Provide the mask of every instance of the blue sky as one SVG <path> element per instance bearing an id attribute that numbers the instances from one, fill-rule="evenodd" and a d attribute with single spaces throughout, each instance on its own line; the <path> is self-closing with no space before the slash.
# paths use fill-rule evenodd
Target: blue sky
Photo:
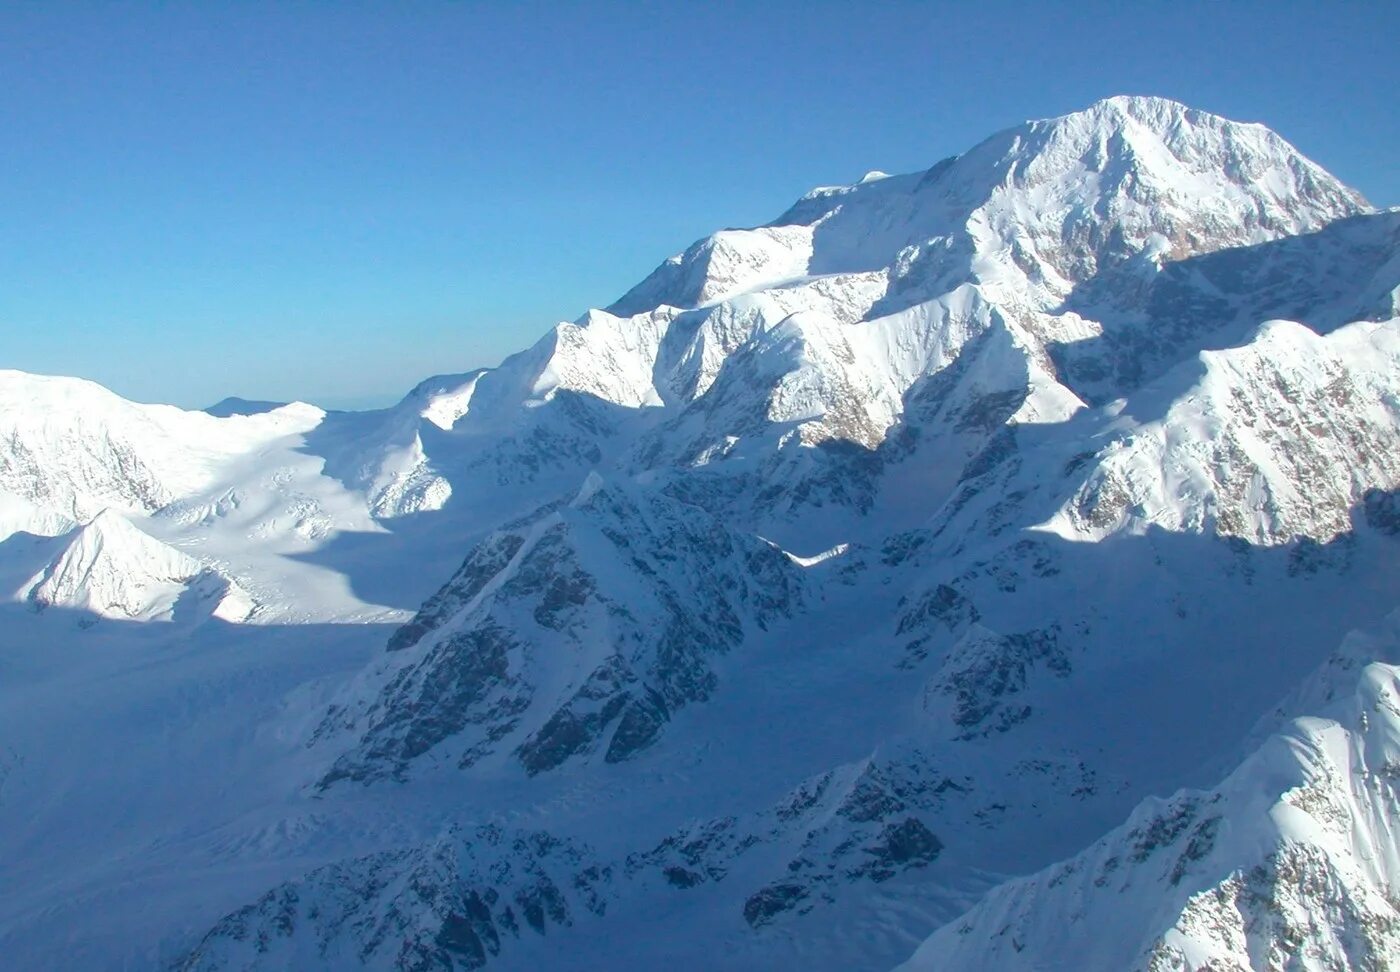
<path id="1" fill-rule="evenodd" d="M 616 298 L 666 256 L 717 227 L 765 222 L 813 185 L 854 181 L 867 170 L 914 171 L 1023 119 L 1061 114 L 1115 93 L 1160 94 L 1238 119 L 1265 122 L 1381 206 L 1400 204 L 1400 108 L 1392 74 L 1400 6 L 1392 3 L 821 3 L 438 4 L 4 4 L 0 20 L 0 367 L 89 376 L 130 397 L 199 407 L 231 394 L 354 407 L 391 401 L 425 375 L 489 364 L 532 342 L 552 324 Z"/>

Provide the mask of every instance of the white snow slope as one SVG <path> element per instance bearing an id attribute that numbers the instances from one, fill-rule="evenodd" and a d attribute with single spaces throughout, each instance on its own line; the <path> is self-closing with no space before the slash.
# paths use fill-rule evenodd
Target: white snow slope
<path id="1" fill-rule="evenodd" d="M 0 371 L 0 964 L 26 969 L 588 969 L 1399 968 L 1396 775 L 1400 760 L 1394 608 L 1400 604 L 1400 211 L 1378 211 L 1271 132 L 1155 98 L 1122 97 L 1005 131 L 925 171 L 814 190 L 767 226 L 720 231 L 670 259 L 612 306 L 560 325 L 498 367 L 426 379 L 393 408 L 359 414 L 230 399 L 202 413 L 127 402 L 89 382 Z"/>
<path id="2" fill-rule="evenodd" d="M 1345 683 L 1328 687 L 1337 697 L 1315 711 L 1300 712 L 1213 789 L 1150 799 L 1134 810 L 1127 822 L 1072 859 L 997 889 L 967 914 L 939 930 L 901 970 L 982 969 L 1038 969 L 1063 965 L 1072 958 L 1079 967 L 1114 969 L 1293 968 L 1305 970 L 1390 968 L 1400 961 L 1400 836 L 1395 827 L 1400 798 L 1400 668 L 1374 659 L 1400 657 L 1400 614 L 1391 616 L 1388 634 L 1376 639 L 1354 635 L 1328 667 L 1349 669 Z"/>

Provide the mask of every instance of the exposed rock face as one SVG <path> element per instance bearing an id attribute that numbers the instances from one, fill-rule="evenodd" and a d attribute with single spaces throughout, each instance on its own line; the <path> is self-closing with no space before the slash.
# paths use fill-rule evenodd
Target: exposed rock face
<path id="1" fill-rule="evenodd" d="M 1031 671 L 1039 667 L 1062 678 L 1070 672 L 1070 663 L 1059 643 L 1059 630 L 1055 627 L 1002 636 L 976 625 L 953 645 L 944 658 L 928 689 L 927 701 L 931 710 L 947 709 L 947 719 L 960 731 L 969 734 L 1003 731 L 1030 716 L 1030 707 L 1016 704 L 1016 698 L 1026 686 Z"/>
<path id="2" fill-rule="evenodd" d="M 1199 376 L 1184 395 L 1174 385 L 1191 374 L 1184 369 L 1138 395 L 1129 407 L 1150 409 L 1169 394 L 1175 395 L 1161 419 L 1120 435 L 1109 434 L 1090 474 L 1053 523 L 1060 528 L 1091 537 L 1151 523 L 1175 530 L 1208 528 L 1264 545 L 1304 537 L 1324 542 L 1350 528 L 1349 512 L 1370 488 L 1400 485 L 1400 411 L 1393 398 L 1393 375 L 1400 362 L 1400 326 L 1392 322 L 1354 324 L 1324 337 L 1291 322 L 1269 322 L 1243 348 L 1203 353 L 1194 370 Z"/>
<path id="3" fill-rule="evenodd" d="M 401 851 L 382 853 L 327 867 L 269 892 L 258 901 L 225 917 L 178 967 L 183 972 L 262 968 L 291 970 L 312 967 L 381 967 L 416 972 L 457 972 L 482 968 L 524 939 L 569 926 L 581 917 L 603 916 L 610 893 L 611 873 L 592 862 L 588 851 L 539 832 L 508 832 L 491 825 L 464 831 L 452 829 L 430 844 Z"/>
<path id="4" fill-rule="evenodd" d="M 831 904 L 855 886 L 885 883 L 899 875 L 927 868 L 939 859 L 944 844 L 926 824 L 948 810 L 947 800 L 965 793 L 965 787 L 923 762 L 923 752 L 906 750 L 838 768 L 805 781 L 766 810 L 740 818 L 731 816 L 694 824 L 665 838 L 655 848 L 628 856 L 624 871 L 629 879 L 665 887 L 667 893 L 683 892 L 705 884 L 727 881 L 748 888 L 742 906 L 743 921 L 755 928 Z"/>
<path id="5" fill-rule="evenodd" d="M 803 582 L 797 567 L 773 545 L 735 533 L 700 509 L 594 477 L 574 500 L 490 536 L 473 551 L 456 575 L 391 641 L 392 652 L 363 695 L 338 706 L 322 729 L 325 736 L 351 731 L 358 739 L 325 780 L 402 776 L 419 756 L 467 767 L 490 756 L 508 754 L 532 775 L 569 761 L 599 756 L 606 762 L 624 761 L 654 743 L 675 710 L 709 697 L 719 683 L 713 664 L 750 635 L 794 614 L 803 603 Z"/>

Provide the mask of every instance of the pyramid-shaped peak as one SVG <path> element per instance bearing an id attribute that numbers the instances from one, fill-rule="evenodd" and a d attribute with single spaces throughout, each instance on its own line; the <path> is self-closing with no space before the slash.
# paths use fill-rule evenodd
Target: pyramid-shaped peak
<path id="1" fill-rule="evenodd" d="M 82 526 L 83 531 L 110 532 L 128 535 L 139 533 L 145 536 L 123 513 L 111 507 L 106 507 L 100 511 Z"/>
<path id="2" fill-rule="evenodd" d="M 147 533 L 134 524 L 124 513 L 114 508 L 109 507 L 103 509 L 73 533 L 73 540 L 68 546 L 69 552 L 88 546 L 100 550 L 104 547 L 129 551 L 157 552 L 165 559 L 191 560 L 183 554 Z"/>
<path id="3" fill-rule="evenodd" d="M 88 573 L 99 562 L 109 563 L 116 569 L 170 579 L 186 578 L 198 573 L 200 567 L 196 560 L 145 532 L 119 511 L 107 507 L 75 531 L 55 565 Z"/>
<path id="4" fill-rule="evenodd" d="M 74 532 L 59 554 L 33 581 L 27 596 L 36 607 L 63 606 L 104 616 L 145 619 L 167 611 L 181 591 L 202 569 L 198 561 L 144 532 L 118 511 L 106 508 Z"/>

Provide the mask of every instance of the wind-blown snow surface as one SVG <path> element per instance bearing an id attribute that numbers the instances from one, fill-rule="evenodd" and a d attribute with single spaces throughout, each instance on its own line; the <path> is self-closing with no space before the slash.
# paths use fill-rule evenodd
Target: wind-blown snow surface
<path id="1" fill-rule="evenodd" d="M 669 260 L 615 304 L 558 327 L 496 368 L 427 379 L 392 408 L 363 414 L 232 400 L 198 413 L 126 402 L 87 382 L 0 372 L 0 626 L 0 952 L 23 968 L 282 969 L 895 968 L 1300 966 L 1385 968 L 1396 956 L 1394 636 L 1354 637 L 1400 604 L 1400 212 L 1378 212 L 1271 132 L 1152 98 L 1113 98 L 1076 114 L 1015 127 L 925 171 L 813 191 L 768 226 L 721 231 Z"/>

